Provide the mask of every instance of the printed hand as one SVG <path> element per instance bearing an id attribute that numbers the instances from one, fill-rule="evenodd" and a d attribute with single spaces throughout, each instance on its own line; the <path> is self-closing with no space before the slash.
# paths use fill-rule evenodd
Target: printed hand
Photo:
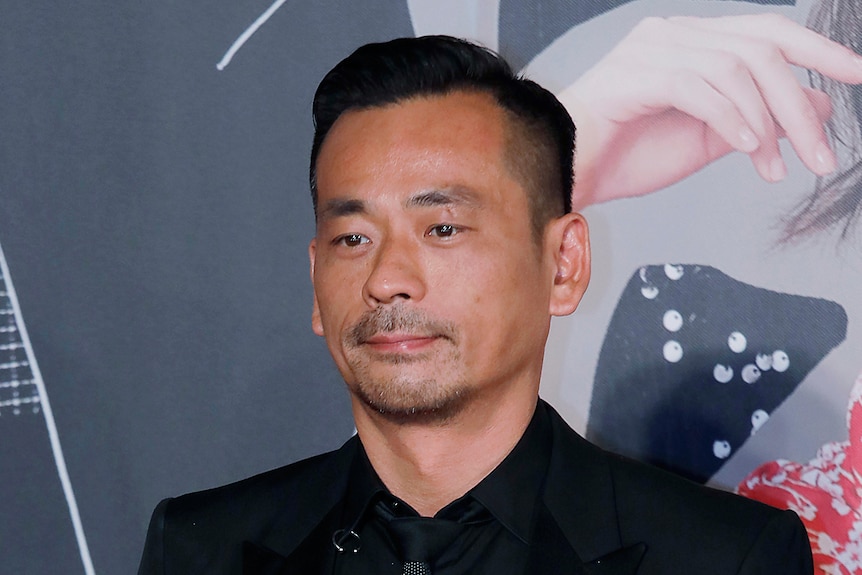
<path id="1" fill-rule="evenodd" d="M 797 65 L 845 83 L 862 83 L 862 57 L 781 15 L 768 14 L 712 18 L 679 17 L 643 19 L 615 48 L 559 96 L 579 124 L 574 207 L 578 209 L 593 203 L 650 193 L 682 179 L 735 149 L 749 155 L 758 173 L 768 182 L 780 181 L 787 173 L 779 148 L 778 139 L 786 136 L 803 163 L 818 176 L 834 171 L 836 162 L 822 125 L 831 114 L 831 103 L 827 94 L 800 84 L 790 65 Z"/>

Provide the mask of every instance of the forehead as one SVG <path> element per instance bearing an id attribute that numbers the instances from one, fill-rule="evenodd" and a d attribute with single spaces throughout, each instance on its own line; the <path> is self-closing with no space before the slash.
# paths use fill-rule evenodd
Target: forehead
<path id="1" fill-rule="evenodd" d="M 506 168 L 505 155 L 507 128 L 505 114 L 489 94 L 470 92 L 455 92 L 447 95 L 416 98 L 380 107 L 345 112 L 334 124 L 321 148 L 316 167 L 319 200 L 371 190 L 377 195 L 396 192 L 413 193 L 423 186 L 429 189 L 452 188 L 498 188 L 504 180 L 509 188 L 514 182 Z"/>

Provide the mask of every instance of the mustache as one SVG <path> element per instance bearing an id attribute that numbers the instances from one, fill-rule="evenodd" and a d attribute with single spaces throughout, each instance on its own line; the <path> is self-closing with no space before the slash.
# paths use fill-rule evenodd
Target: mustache
<path id="1" fill-rule="evenodd" d="M 346 333 L 346 343 L 352 347 L 357 347 L 363 344 L 376 335 L 382 333 L 401 332 L 409 334 L 431 337 L 440 337 L 454 341 L 455 337 L 455 330 L 454 325 L 446 321 L 434 320 L 418 310 L 405 309 L 405 307 L 381 307 L 365 313 Z"/>

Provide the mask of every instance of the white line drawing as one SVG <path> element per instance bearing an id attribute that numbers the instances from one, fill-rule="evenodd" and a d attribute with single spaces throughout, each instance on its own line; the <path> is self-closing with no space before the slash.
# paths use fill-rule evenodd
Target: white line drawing
<path id="1" fill-rule="evenodd" d="M 465 18 L 452 17 L 449 10 L 444 11 L 448 19 L 441 30 L 434 29 L 434 33 L 446 33 L 471 37 L 496 50 L 498 41 L 497 32 L 497 25 L 499 13 L 499 0 L 480 0 L 466 3 L 467 7 L 461 7 L 461 0 L 449 3 L 448 8 L 465 10 L 472 33 L 465 34 L 463 30 L 457 28 L 457 23 Z M 252 23 L 232 44 L 215 67 L 222 72 L 242 47 L 273 14 L 287 1 L 277 0 Z M 436 0 L 408 0 L 408 6 L 415 35 L 430 33 L 426 26 L 442 26 L 439 22 L 430 23 L 426 20 L 437 20 L 428 16 L 441 11 Z M 478 16 L 485 13 L 484 18 Z M 458 16 L 465 16 L 459 12 Z"/>
<path id="2" fill-rule="evenodd" d="M 228 65 L 236 53 L 267 20 L 284 4 L 286 0 L 277 0 L 262 14 L 237 38 L 224 55 L 220 61 L 216 64 L 216 68 L 221 72 Z"/>
<path id="3" fill-rule="evenodd" d="M 436 34 L 444 34 L 463 38 L 477 42 L 493 50 L 498 50 L 498 43 L 500 0 L 406 0 L 414 35 L 421 36 Z"/>
<path id="4" fill-rule="evenodd" d="M 3 250 L 0 245 L 0 283 L 5 280 L 5 296 L 9 299 L 16 322 L 17 327 L 0 328 L 0 332 L 11 332 L 18 331 L 32 375 L 32 382 L 28 381 L 36 386 L 38 393 L 37 397 L 17 399 L 18 403 L 40 403 L 44 415 L 54 458 L 58 473 L 69 511 L 84 569 L 86 575 L 95 575 L 94 569 L 76 501 L 63 454 L 54 418 L 45 387 L 26 328 Z"/>

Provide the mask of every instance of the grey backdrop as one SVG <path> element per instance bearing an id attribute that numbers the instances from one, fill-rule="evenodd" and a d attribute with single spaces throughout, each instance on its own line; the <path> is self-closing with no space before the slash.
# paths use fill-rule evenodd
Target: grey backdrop
<path id="1" fill-rule="evenodd" d="M 314 230 L 306 176 L 311 133 L 310 102 L 315 86 L 325 71 L 359 44 L 413 33 L 419 0 L 287 1 L 259 28 L 221 72 L 215 66 L 238 37 L 272 6 L 270 0 L 119 4 L 105 1 L 59 5 L 42 1 L 16 3 L 0 0 L 0 243 L 9 267 L 0 307 L 11 325 L 24 321 L 47 393 L 95 573 L 134 573 L 150 512 L 160 498 L 229 482 L 339 445 L 352 431 L 347 398 L 323 344 L 309 330 L 311 296 L 305 247 Z M 583 429 L 598 348 L 621 285 L 636 266 L 663 260 L 714 262 L 752 283 L 833 298 L 847 305 L 851 291 L 830 279 L 852 267 L 813 248 L 801 251 L 807 262 L 819 262 L 826 273 L 801 281 L 788 268 L 801 252 L 769 253 L 770 238 L 749 217 L 735 239 L 749 250 L 741 261 L 739 245 L 725 242 L 718 227 L 692 243 L 690 234 L 706 229 L 700 218 L 681 229 L 668 229 L 642 214 L 710 213 L 736 225 L 739 214 L 775 201 L 751 195 L 747 188 L 762 187 L 742 158 L 732 158 L 664 194 L 590 209 L 598 256 L 595 283 L 580 315 L 556 325 L 542 389 L 575 426 Z M 0 573 L 85 573 L 51 444 L 44 409 L 35 413 L 3 403 L 26 397 L 5 383 L 32 378 L 34 366 L 2 367 L 22 359 L 0 358 L 0 478 L 6 490 L 0 502 Z M 495 45 L 518 66 L 528 64 L 537 80 L 561 90 L 611 47 L 642 16 L 653 13 L 752 11 L 751 4 L 675 1 L 477 1 L 446 3 L 460 14 L 430 11 L 420 30 L 445 31 L 465 15 L 492 6 L 499 20 Z M 808 410 L 826 418 L 809 438 L 791 435 L 798 456 L 836 435 L 856 355 L 845 344 L 838 359 L 816 372 L 814 383 L 828 382 L 826 399 L 808 384 L 793 411 L 770 422 L 771 446 L 786 444 L 791 423 Z M 730 485 L 758 462 L 782 454 L 761 442 L 745 454 L 724 484 Z M 689 201 L 692 186 L 718 187 L 723 180 L 733 186 L 734 202 L 725 201 L 718 190 Z M 626 5 L 558 41 L 556 50 L 545 50 L 574 26 L 619 5 Z M 791 189 L 811 186 L 810 176 L 791 163 Z M 21 307 L 5 303 L 13 283 Z M 793 2 L 763 0 L 772 10 Z M 808 6 L 787 14 L 803 20 Z"/>
<path id="2" fill-rule="evenodd" d="M 395 2 L 293 2 L 283 8 L 223 72 L 214 66 L 234 40 L 270 2 L 88 2 L 69 4 L 35 1 L 0 5 L 0 125 L 3 133 L 0 178 L 0 239 L 49 396 L 96 573 L 134 573 L 151 507 L 164 496 L 225 483 L 338 445 L 353 432 L 347 400 L 324 346 L 309 330 L 311 297 L 306 248 L 314 229 L 306 178 L 311 131 L 309 112 L 312 93 L 323 72 L 360 43 L 412 33 L 405 5 Z M 82 573 L 65 507 L 18 505 L 0 519 L 0 573 Z M 0 461 L 5 496 L 21 500 L 25 492 L 63 504 L 47 443 L 27 444 L 21 437 L 36 418 L 3 414 L 2 443 L 17 446 L 14 456 Z"/>

